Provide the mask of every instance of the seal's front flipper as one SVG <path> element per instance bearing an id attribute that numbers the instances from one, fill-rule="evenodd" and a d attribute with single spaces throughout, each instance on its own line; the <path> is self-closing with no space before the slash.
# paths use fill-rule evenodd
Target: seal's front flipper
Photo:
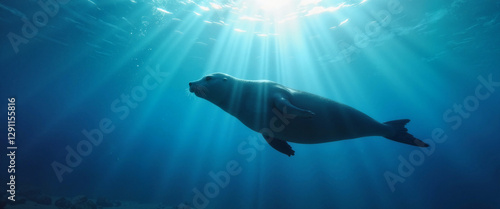
<path id="1" fill-rule="evenodd" d="M 294 155 L 295 152 L 292 148 L 286 141 L 275 138 L 273 138 L 263 135 L 264 139 L 275 149 L 278 151 L 287 155 L 290 157 L 290 156 Z"/>
<path id="2" fill-rule="evenodd" d="M 289 115 L 303 117 L 310 118 L 314 116 L 316 114 L 315 113 L 309 110 L 302 109 L 291 104 L 289 100 L 285 99 L 285 98 L 280 96 L 274 99 L 274 105 L 282 112 Z"/>
<path id="3" fill-rule="evenodd" d="M 397 120 L 385 122 L 384 124 L 389 126 L 393 128 L 394 132 L 395 133 L 391 136 L 386 136 L 384 137 L 394 141 L 420 147 L 429 147 L 429 145 L 422 141 L 414 137 L 414 136 L 407 132 L 408 131 L 405 127 L 405 125 L 411 120 L 407 119 L 403 119 L 401 120 Z"/>

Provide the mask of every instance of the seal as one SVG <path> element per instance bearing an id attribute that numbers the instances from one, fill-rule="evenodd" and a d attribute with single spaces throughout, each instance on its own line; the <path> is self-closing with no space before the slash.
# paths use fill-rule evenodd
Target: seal
<path id="1" fill-rule="evenodd" d="M 369 136 L 381 136 L 394 141 L 420 147 L 428 147 L 429 145 L 409 134 L 404 126 L 411 120 L 407 119 L 390 121 L 383 123 L 378 122 L 362 112 L 351 107 L 311 93 L 295 90 L 274 82 L 265 80 L 247 80 L 239 79 L 223 73 L 216 73 L 205 76 L 197 81 L 189 82 L 189 90 L 197 96 L 209 101 L 235 117 L 252 130 L 261 133 L 268 143 L 275 149 L 291 157 L 295 152 L 287 142 L 307 144 L 315 144 Z"/>

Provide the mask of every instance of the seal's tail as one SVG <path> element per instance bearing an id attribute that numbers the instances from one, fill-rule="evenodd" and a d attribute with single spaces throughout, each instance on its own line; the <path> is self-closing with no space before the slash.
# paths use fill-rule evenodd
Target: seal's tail
<path id="1" fill-rule="evenodd" d="M 429 145 L 422 141 L 416 138 L 412 135 L 407 132 L 407 128 L 405 128 L 405 125 L 411 120 L 407 119 L 400 119 L 402 120 L 397 120 L 385 122 L 384 124 L 388 125 L 394 129 L 394 135 L 392 136 L 385 136 L 385 138 L 402 143 L 403 143 L 415 146 L 424 147 L 428 147 Z"/>

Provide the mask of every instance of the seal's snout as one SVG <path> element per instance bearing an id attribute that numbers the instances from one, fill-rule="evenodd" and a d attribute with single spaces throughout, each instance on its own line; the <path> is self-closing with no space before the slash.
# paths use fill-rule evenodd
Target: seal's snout
<path id="1" fill-rule="evenodd" d="M 192 83 L 193 82 L 189 82 L 189 88 L 190 86 L 189 91 L 192 92 L 193 92 Z"/>

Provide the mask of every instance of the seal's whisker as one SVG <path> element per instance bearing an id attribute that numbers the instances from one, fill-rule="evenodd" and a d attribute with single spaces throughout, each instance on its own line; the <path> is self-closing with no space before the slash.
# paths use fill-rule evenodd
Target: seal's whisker
<path id="1" fill-rule="evenodd" d="M 188 97 L 188 98 L 193 99 L 195 99 L 195 96 L 190 92 L 189 87 L 185 89 L 185 92 Z"/>

